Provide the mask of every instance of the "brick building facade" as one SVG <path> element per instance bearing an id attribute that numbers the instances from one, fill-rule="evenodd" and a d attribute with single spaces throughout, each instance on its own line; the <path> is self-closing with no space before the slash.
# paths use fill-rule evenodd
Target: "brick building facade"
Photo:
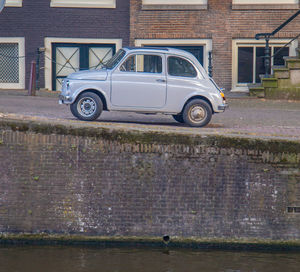
<path id="1" fill-rule="evenodd" d="M 0 14 L 0 63 L 4 64 L 0 66 L 0 88 L 13 89 L 23 89 L 27 87 L 29 79 L 31 61 L 37 59 L 37 48 L 44 50 L 40 55 L 41 60 L 40 67 L 40 87 L 54 90 L 59 89 L 61 79 L 78 68 L 84 69 L 97 66 L 100 62 L 105 60 L 121 47 L 129 45 L 129 0 L 91 0 L 87 1 L 81 0 L 6 0 L 6 6 Z"/>
<path id="2" fill-rule="evenodd" d="M 217 83 L 228 90 L 247 90 L 247 83 L 259 81 L 259 74 L 264 72 L 263 59 L 263 53 L 264 40 L 258 41 L 254 39 L 256 33 L 265 32 L 271 32 L 292 15 L 299 9 L 299 0 L 188 0 L 183 2 L 174 0 L 131 0 L 130 40 L 133 45 L 170 45 L 191 46 L 195 49 L 202 50 L 201 56 L 204 67 L 208 67 L 208 52 L 212 50 L 213 62 L 213 75 Z M 288 42 L 300 32 L 300 16 L 271 39 L 272 53 Z M 281 52 L 282 55 L 295 55 L 298 41 L 294 41 L 289 47 Z M 276 58 L 274 64 L 282 64 L 282 58 Z"/>
<path id="3" fill-rule="evenodd" d="M 59 90 L 61 80 L 68 74 L 76 70 L 98 67 L 101 62 L 107 60 L 120 46 L 141 46 L 146 45 L 178 47 L 192 52 L 207 70 L 209 53 L 212 52 L 213 76 L 219 85 L 229 90 L 248 90 L 247 84 L 261 81 L 258 76 L 264 72 L 263 56 L 264 52 L 264 40 L 254 40 L 255 34 L 261 32 L 271 32 L 300 8 L 299 0 L 186 0 L 183 5 L 181 1 L 175 0 L 44 0 L 6 0 L 6 6 L 0 15 L 0 84 L 0 88 L 11 89 L 23 89 L 27 87 L 29 79 L 31 61 L 37 59 L 37 48 L 42 49 L 41 56 L 39 87 L 54 90 Z M 299 33 L 300 25 L 300 16 L 292 22 L 271 39 L 272 55 Z M 280 65 L 283 61 L 282 56 L 295 55 L 299 40 L 295 40 L 274 59 L 273 64 Z"/>

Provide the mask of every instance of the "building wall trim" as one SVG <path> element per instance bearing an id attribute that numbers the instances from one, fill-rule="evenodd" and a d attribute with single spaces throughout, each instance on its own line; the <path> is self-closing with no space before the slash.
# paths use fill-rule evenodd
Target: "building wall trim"
<path id="1" fill-rule="evenodd" d="M 22 7 L 23 1 L 24 0 L 6 0 L 5 5 L 5 7 Z"/>
<path id="2" fill-rule="evenodd" d="M 282 10 L 293 9 L 297 9 L 299 8 L 299 4 L 260 4 L 234 4 L 236 5 L 232 5 L 232 9 L 235 10 Z"/>
<path id="3" fill-rule="evenodd" d="M 51 0 L 50 6 L 53 7 L 63 7 L 82 8 L 116 8 L 116 0 Z"/>
<path id="4" fill-rule="evenodd" d="M 142 5 L 142 10 L 203 10 L 207 9 L 207 5 Z"/>
<path id="5" fill-rule="evenodd" d="M 25 38 L 23 37 L 0 37 L 0 43 L 18 43 L 19 51 L 19 82 L 17 83 L 0 83 L 0 88 L 3 89 L 25 89 L 25 70 L 26 72 L 25 65 Z"/>
<path id="6" fill-rule="evenodd" d="M 299 0 L 232 0 L 232 9 L 242 10 L 245 9 L 298 9 L 299 7 Z"/>
<path id="7" fill-rule="evenodd" d="M 142 0 L 142 9 L 145 10 L 169 10 L 167 9 L 174 10 L 188 10 L 203 9 L 207 9 L 207 0 L 188 0 L 184 1 L 184 4 L 182 1 L 174 0 Z"/>

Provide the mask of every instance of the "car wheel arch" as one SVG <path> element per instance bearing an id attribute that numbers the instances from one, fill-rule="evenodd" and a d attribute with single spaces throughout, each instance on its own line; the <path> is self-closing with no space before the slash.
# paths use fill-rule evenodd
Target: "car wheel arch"
<path id="1" fill-rule="evenodd" d="M 82 91 L 77 94 L 75 101 L 76 101 L 79 96 L 84 93 L 91 92 L 97 95 L 98 95 L 101 100 L 103 104 L 103 110 L 108 110 L 107 105 L 106 99 L 104 95 L 101 91 L 94 89 L 86 89 Z"/>
<path id="2" fill-rule="evenodd" d="M 211 108 L 213 114 L 215 113 L 211 102 L 207 97 L 199 95 L 194 96 L 190 97 L 188 100 L 187 99 L 183 106 L 181 112 L 182 113 L 186 105 L 191 101 L 195 99 L 201 99 L 208 103 Z"/>

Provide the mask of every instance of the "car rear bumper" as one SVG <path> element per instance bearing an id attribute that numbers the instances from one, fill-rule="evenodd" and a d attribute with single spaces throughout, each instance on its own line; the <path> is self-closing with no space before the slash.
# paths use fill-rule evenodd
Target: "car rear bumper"
<path id="1" fill-rule="evenodd" d="M 218 110 L 221 111 L 226 111 L 224 110 L 230 106 L 226 103 L 222 105 L 220 105 L 218 106 Z"/>

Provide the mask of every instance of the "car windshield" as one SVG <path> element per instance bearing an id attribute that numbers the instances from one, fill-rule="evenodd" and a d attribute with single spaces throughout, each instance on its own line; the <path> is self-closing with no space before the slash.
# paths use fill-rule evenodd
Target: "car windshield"
<path id="1" fill-rule="evenodd" d="M 122 49 L 121 49 L 109 60 L 108 61 L 105 65 L 105 68 L 110 69 L 114 68 L 120 61 L 125 55 L 127 53 Z"/>

